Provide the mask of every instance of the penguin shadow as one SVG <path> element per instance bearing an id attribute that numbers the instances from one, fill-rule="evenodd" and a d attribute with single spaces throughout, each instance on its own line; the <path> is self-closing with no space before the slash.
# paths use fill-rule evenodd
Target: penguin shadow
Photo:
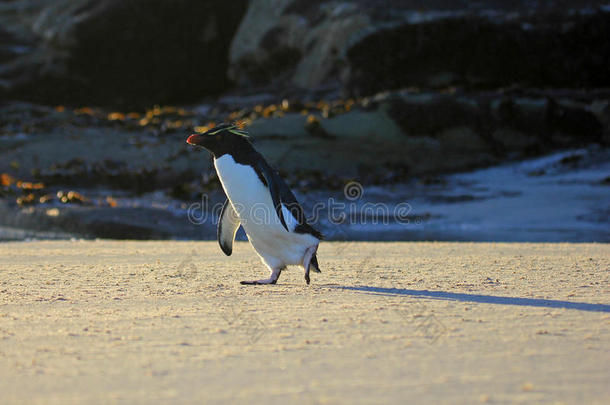
<path id="1" fill-rule="evenodd" d="M 422 299 L 433 299 L 451 301 L 504 305 L 566 309 L 594 312 L 601 312 L 610 313 L 610 305 L 558 300 L 498 296 L 477 294 L 457 293 L 442 291 L 418 290 L 395 288 L 389 288 L 370 286 L 345 286 L 329 285 L 326 287 L 357 292 L 361 293 L 385 296 L 402 297 L 407 296 Z"/>

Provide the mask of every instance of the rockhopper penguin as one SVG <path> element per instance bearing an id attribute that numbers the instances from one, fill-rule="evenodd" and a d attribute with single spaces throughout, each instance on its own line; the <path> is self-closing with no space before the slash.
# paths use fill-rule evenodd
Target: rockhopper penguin
<path id="1" fill-rule="evenodd" d="M 213 155 L 215 168 L 228 199 L 224 204 L 218 224 L 218 241 L 223 252 L 227 255 L 231 255 L 233 242 L 239 226 L 243 227 L 251 244 L 265 265 L 269 267 L 271 273 L 270 278 L 252 281 L 242 281 L 241 284 L 275 284 L 282 270 L 289 265 L 300 265 L 304 267 L 306 283 L 310 283 L 309 269 L 319 273 L 316 252 L 323 235 L 307 223 L 302 208 L 291 191 L 279 175 L 254 148 L 246 132 L 231 124 L 221 124 L 202 134 L 193 134 L 187 139 L 187 143 L 205 148 Z"/>

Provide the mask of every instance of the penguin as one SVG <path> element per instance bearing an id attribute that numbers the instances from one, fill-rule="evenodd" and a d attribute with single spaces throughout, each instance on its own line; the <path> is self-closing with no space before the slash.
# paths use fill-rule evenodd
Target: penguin
<path id="1" fill-rule="evenodd" d="M 227 198 L 223 205 L 217 228 L 217 237 L 222 251 L 229 257 L 232 253 L 232 247 L 238 227 L 243 227 L 250 243 L 262 261 L 270 269 L 270 276 L 265 279 L 240 282 L 247 285 L 276 284 L 281 273 L 288 265 L 301 265 L 304 269 L 305 283 L 310 284 L 310 270 L 320 273 L 316 253 L 323 235 L 306 222 L 303 209 L 290 189 L 277 172 L 253 146 L 247 132 L 232 124 L 221 124 L 202 134 L 194 134 L 189 136 L 186 142 L 191 145 L 202 147 L 212 154 L 215 168 Z"/>

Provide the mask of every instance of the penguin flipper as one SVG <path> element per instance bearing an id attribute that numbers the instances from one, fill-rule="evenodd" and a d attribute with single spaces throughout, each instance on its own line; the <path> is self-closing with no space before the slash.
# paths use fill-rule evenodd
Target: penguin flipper
<path id="1" fill-rule="evenodd" d="M 240 219 L 227 198 L 222 208 L 217 228 L 217 235 L 218 241 L 223 252 L 229 257 L 232 253 L 232 248 L 236 233 L 240 225 Z"/>
<path id="2" fill-rule="evenodd" d="M 265 180 L 266 183 L 269 190 L 276 213 L 286 231 L 290 232 L 290 231 L 285 221 L 284 216 L 282 210 L 282 204 L 281 195 L 280 184 L 278 180 L 279 176 L 275 175 L 272 168 L 267 165 L 261 164 L 259 166 L 259 170 Z"/>

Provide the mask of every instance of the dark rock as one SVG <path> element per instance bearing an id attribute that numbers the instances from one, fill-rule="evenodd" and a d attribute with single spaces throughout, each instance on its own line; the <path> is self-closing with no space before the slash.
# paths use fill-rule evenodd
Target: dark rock
<path id="1" fill-rule="evenodd" d="M 311 136 L 323 138 L 330 138 L 330 136 L 326 130 L 322 126 L 317 118 L 313 115 L 309 115 L 305 124 L 305 129 Z"/>
<path id="2" fill-rule="evenodd" d="M 0 14 L 0 22 L 17 41 L 26 42 L 33 45 L 26 53 L 14 57 L 0 68 L 0 74 L 11 97 L 54 103 L 87 104 L 109 104 L 128 106 L 146 106 L 154 103 L 193 100 L 225 90 L 229 84 L 226 74 L 228 64 L 227 49 L 246 8 L 246 0 L 226 1 L 214 0 L 205 2 L 193 0 L 161 1 L 130 0 L 80 1 L 62 0 L 26 1 L 3 4 Z M 0 33 L 0 38 L 10 42 L 4 46 L 18 44 Z"/>
<path id="3" fill-rule="evenodd" d="M 280 81 L 285 81 L 288 76 L 292 74 L 301 57 L 301 51 L 297 48 L 283 46 L 285 47 L 274 47 L 268 52 L 268 56 L 263 60 L 261 60 L 257 63 L 245 60 L 240 62 L 236 67 L 245 73 L 249 78 L 249 85 L 254 85 L 269 84 Z"/>
<path id="4" fill-rule="evenodd" d="M 388 98 L 388 114 L 400 127 L 405 134 L 421 134 L 434 135 L 445 129 L 466 126 L 476 126 L 481 119 L 481 109 L 474 100 L 449 95 L 425 94 L 418 95 L 396 96 Z"/>
<path id="5" fill-rule="evenodd" d="M 241 86 L 266 85 L 274 84 L 279 88 L 292 87 L 312 89 L 337 78 L 343 71 L 345 45 L 353 36 L 365 31 L 370 20 L 354 1 L 340 3 L 320 1 L 303 2 L 298 0 L 282 0 L 271 2 L 264 0 L 252 0 L 250 5 L 231 44 L 229 56 L 230 61 L 229 76 Z"/>
<path id="6" fill-rule="evenodd" d="M 551 134 L 563 134 L 570 139 L 578 139 L 578 142 L 584 144 L 592 142 L 602 142 L 603 127 L 593 113 L 582 108 L 570 106 L 562 105 L 551 99 L 547 113 L 548 129 Z M 568 139 L 567 143 L 571 143 Z"/>
<path id="7" fill-rule="evenodd" d="M 572 155 L 562 158 L 559 162 L 559 164 L 564 166 L 571 167 L 577 167 L 582 160 L 583 160 L 583 156 L 581 155 Z"/>
<path id="8" fill-rule="evenodd" d="M 273 84 L 283 89 L 287 87 L 341 89 L 348 94 L 369 95 L 380 91 L 415 86 L 430 88 L 443 88 L 452 85 L 473 88 L 520 85 L 529 86 L 592 87 L 607 86 L 610 82 L 607 73 L 610 55 L 610 16 L 602 1 L 588 0 L 572 2 L 551 1 L 533 4 L 528 0 L 513 1 L 489 0 L 481 2 L 361 0 L 348 0 L 340 2 L 285 0 L 274 2 L 253 0 L 231 44 L 230 57 L 230 76 L 242 86 Z"/>
<path id="9" fill-rule="evenodd" d="M 139 107 L 168 102 L 187 102 L 226 91 L 252 92 L 264 88 L 279 94 L 325 93 L 367 95 L 383 90 L 417 86 L 428 88 L 455 86 L 471 90 L 501 86 L 576 87 L 592 88 L 610 85 L 607 67 L 610 63 L 610 15 L 603 0 L 557 1 L 544 2 L 491 0 L 472 2 L 431 1 L 347 0 L 339 2 L 293 0 L 177 1 L 145 0 L 23 0 L 3 3 L 0 12 L 0 93 L 3 98 L 36 100 L 54 104 L 108 104 Z"/>
<path id="10" fill-rule="evenodd" d="M 213 239 L 215 235 L 215 225 L 210 217 L 208 221 L 197 224 L 191 223 L 185 214 L 179 217 L 172 213 L 162 209 L 142 208 L 121 208 L 93 207 L 78 205 L 68 205 L 57 208 L 50 208 L 43 206 L 28 206 L 23 208 L 17 207 L 0 200 L 0 227 L 5 227 L 34 231 L 58 232 L 64 235 L 76 236 L 86 238 L 139 239 L 167 239 L 172 238 Z"/>
<path id="11" fill-rule="evenodd" d="M 474 88 L 519 85 L 537 87 L 606 87 L 610 85 L 610 76 L 606 73 L 610 62 L 610 13 L 602 12 L 592 15 L 566 14 L 535 14 L 515 20 L 495 21 L 476 16 L 443 19 L 419 24 L 404 24 L 399 27 L 379 31 L 362 39 L 347 52 L 351 73 L 348 89 L 356 94 L 370 94 L 383 90 L 412 86 L 433 87 L 459 86 Z"/>
<path id="12" fill-rule="evenodd" d="M 433 203 L 451 203 L 449 204 L 457 203 L 468 202 L 485 199 L 483 197 L 475 196 L 467 194 L 461 194 L 459 195 L 432 195 L 426 196 L 427 200 Z"/>

